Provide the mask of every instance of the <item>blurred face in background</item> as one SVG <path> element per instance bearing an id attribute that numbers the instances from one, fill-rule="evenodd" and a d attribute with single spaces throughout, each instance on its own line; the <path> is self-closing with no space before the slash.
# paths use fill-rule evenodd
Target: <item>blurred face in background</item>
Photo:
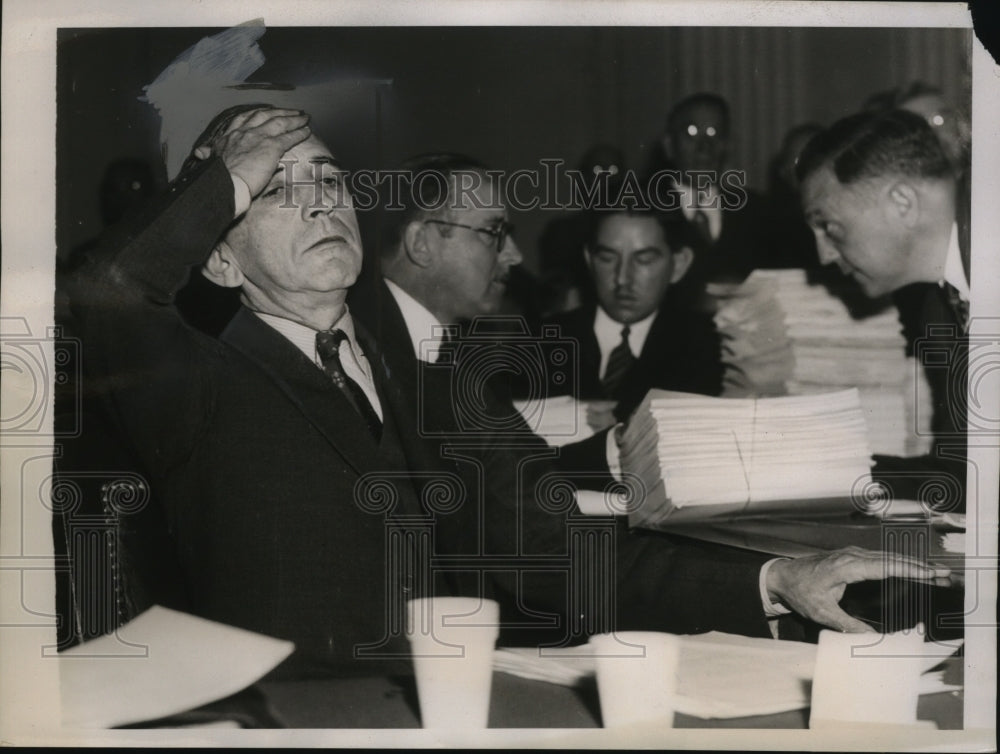
<path id="1" fill-rule="evenodd" d="M 723 111 L 717 105 L 696 102 L 683 108 L 673 119 L 663 145 L 666 152 L 680 171 L 721 171 L 726 159 L 728 148 L 728 132 Z"/>

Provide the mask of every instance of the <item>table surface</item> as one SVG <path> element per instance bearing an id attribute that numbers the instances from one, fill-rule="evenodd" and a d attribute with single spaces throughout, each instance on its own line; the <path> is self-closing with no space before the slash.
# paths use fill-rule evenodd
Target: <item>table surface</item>
<path id="1" fill-rule="evenodd" d="M 411 677 L 387 678 L 365 678 L 272 682 L 257 684 L 277 721 L 290 728 L 420 728 L 416 690 Z M 600 728 L 600 710 L 596 686 L 591 679 L 577 688 L 519 678 L 503 672 L 494 672 L 489 723 L 489 728 Z M 778 714 L 726 719 L 704 719 L 678 714 L 674 722 L 674 728 L 725 728 L 802 729 L 808 726 L 808 709 L 801 709 Z M 921 696 L 918 705 L 918 719 L 935 722 L 939 729 L 962 729 L 964 695 L 957 691 Z M 945 680 L 950 683 L 960 683 L 963 671 L 962 658 L 949 658 L 945 665 Z"/>

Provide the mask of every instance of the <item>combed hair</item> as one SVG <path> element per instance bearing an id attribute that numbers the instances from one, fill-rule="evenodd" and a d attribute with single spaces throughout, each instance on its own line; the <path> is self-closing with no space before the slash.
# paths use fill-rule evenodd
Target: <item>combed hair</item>
<path id="1" fill-rule="evenodd" d="M 401 242 L 405 229 L 412 221 L 431 217 L 446 206 L 451 195 L 452 177 L 464 173 L 485 174 L 486 166 L 471 157 L 457 153 L 427 153 L 408 158 L 399 168 L 405 174 L 398 184 L 399 196 L 384 196 L 381 202 L 383 210 L 382 220 L 387 243 L 382 246 L 383 253 L 392 256 Z M 402 205 L 399 209 L 386 209 L 394 198 L 397 206 Z M 383 193 L 388 191 L 387 181 L 382 184 Z"/>
<path id="2" fill-rule="evenodd" d="M 665 240 L 671 252 L 675 253 L 686 247 L 693 248 L 694 244 L 693 231 L 680 211 L 663 211 L 651 199 L 646 186 L 634 184 L 630 187 L 630 191 L 622 195 L 620 190 L 623 181 L 615 180 L 608 183 L 604 201 L 595 208 L 587 209 L 588 223 L 588 241 L 592 244 L 595 240 L 601 223 L 608 217 L 622 214 L 632 217 L 650 217 L 658 223 L 663 231 Z"/>
<path id="3" fill-rule="evenodd" d="M 889 176 L 902 176 L 914 178 L 939 179 L 951 175 L 950 165 L 935 133 L 922 117 L 908 111 L 895 109 L 882 112 L 863 112 L 842 119 L 812 138 L 803 150 L 798 162 L 796 173 L 800 182 L 828 164 L 841 184 L 849 184 L 872 177 Z"/>
<path id="4" fill-rule="evenodd" d="M 197 147 L 208 144 L 227 130 L 237 116 L 248 111 L 272 108 L 272 105 L 265 103 L 238 104 L 228 108 L 215 116 L 195 140 L 191 147 L 189 155 L 182 165 L 178 175 L 183 175 L 203 161 L 195 157 L 193 153 Z"/>

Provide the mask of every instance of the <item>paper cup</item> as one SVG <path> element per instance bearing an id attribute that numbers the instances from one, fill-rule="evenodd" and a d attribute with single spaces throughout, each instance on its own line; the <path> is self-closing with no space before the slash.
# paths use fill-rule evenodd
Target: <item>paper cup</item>
<path id="1" fill-rule="evenodd" d="M 847 633 L 825 630 L 820 632 L 811 693 L 810 728 L 856 723 L 916 724 L 920 676 L 925 663 L 922 632 L 914 630 L 893 634 L 879 635 L 860 633 Z"/>
<path id="2" fill-rule="evenodd" d="M 656 721 L 672 727 L 680 646 L 679 636 L 663 633 L 634 631 L 593 636 L 590 641 L 596 662 L 597 680 L 603 724 L 606 728 Z"/>
<path id="3" fill-rule="evenodd" d="M 423 728 L 451 728 L 480 729 L 487 727 L 489 711 L 494 649 L 499 630 L 499 607 L 497 602 L 475 598 L 438 597 L 408 601 L 407 632 L 413 657 Z"/>

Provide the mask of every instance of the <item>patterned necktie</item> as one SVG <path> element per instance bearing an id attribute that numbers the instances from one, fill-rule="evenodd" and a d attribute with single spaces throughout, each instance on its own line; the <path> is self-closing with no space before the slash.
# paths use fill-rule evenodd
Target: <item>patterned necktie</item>
<path id="1" fill-rule="evenodd" d="M 959 321 L 963 330 L 963 334 L 967 333 L 969 325 L 969 302 L 962 299 L 957 288 L 946 282 L 942 286 L 949 304 Z"/>
<path id="2" fill-rule="evenodd" d="M 622 341 L 611 351 L 605 373 L 601 383 L 607 397 L 617 400 L 621 397 L 616 394 L 625 376 L 632 367 L 636 360 L 628 344 L 628 337 L 630 333 L 630 327 L 626 325 L 621 331 Z"/>
<path id="3" fill-rule="evenodd" d="M 322 362 L 324 370 L 329 376 L 355 410 L 365 421 L 374 439 L 378 442 L 381 438 L 382 424 L 361 387 L 344 372 L 339 353 L 339 346 L 348 337 L 342 330 L 337 330 L 318 332 L 316 336 L 316 348 Z"/>

